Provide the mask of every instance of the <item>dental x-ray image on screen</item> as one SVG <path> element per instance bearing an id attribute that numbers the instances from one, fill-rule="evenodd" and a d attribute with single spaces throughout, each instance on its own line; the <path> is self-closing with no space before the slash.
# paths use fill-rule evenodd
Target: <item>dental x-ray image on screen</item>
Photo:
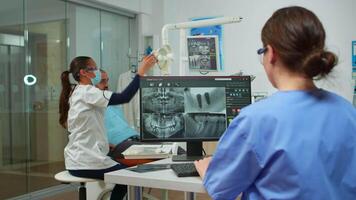
<path id="1" fill-rule="evenodd" d="M 140 83 L 140 107 L 141 117 L 140 121 L 141 137 L 142 141 L 185 141 L 192 140 L 196 141 L 209 140 L 217 140 L 224 132 L 230 121 L 237 115 L 239 110 L 251 102 L 250 81 L 250 77 L 191 77 L 187 76 L 177 77 L 158 76 L 156 77 L 142 77 Z"/>
<path id="2" fill-rule="evenodd" d="M 189 88 L 185 88 L 184 91 L 185 122 L 185 136 L 191 138 L 214 138 L 218 137 L 225 131 L 226 125 L 226 95 L 224 87 L 193 87 Z"/>
<path id="3" fill-rule="evenodd" d="M 225 89 L 222 87 L 166 87 L 159 87 L 157 88 L 143 88 L 141 93 L 142 97 L 142 104 L 143 130 L 146 138 L 158 138 L 162 139 L 169 138 L 183 138 L 188 137 L 192 138 L 211 137 L 218 137 L 223 133 L 226 127 L 226 116 L 225 106 L 226 108 Z"/>
<path id="4" fill-rule="evenodd" d="M 186 122 L 185 129 L 185 136 L 189 138 L 216 138 L 218 137 L 225 131 L 226 127 L 226 118 L 224 113 L 221 114 L 217 113 L 187 113 L 185 116 L 185 124 Z"/>
<path id="5" fill-rule="evenodd" d="M 184 89 L 182 88 L 159 87 L 158 87 L 156 88 L 147 88 L 143 89 L 141 94 L 142 104 L 143 113 L 157 113 L 158 110 L 159 112 L 160 113 L 166 114 L 173 113 L 183 113 L 184 111 Z"/>
<path id="6" fill-rule="evenodd" d="M 163 139 L 172 137 L 175 138 L 181 138 L 184 136 L 183 133 L 185 124 L 184 123 L 184 119 L 183 114 L 179 113 L 166 114 L 158 113 L 144 113 L 142 116 L 144 120 L 144 125 L 145 137 L 150 138 L 159 138 Z"/>
<path id="7" fill-rule="evenodd" d="M 182 138 L 184 130 L 184 120 L 183 116 L 184 110 L 184 88 L 162 87 L 162 82 L 161 85 L 156 85 L 159 87 L 146 88 L 142 89 L 141 94 L 142 106 L 143 128 L 146 138 L 161 138 L 161 139 L 173 137 L 176 138 Z"/>
<path id="8" fill-rule="evenodd" d="M 211 112 L 216 113 L 220 112 L 225 114 L 226 112 L 225 108 L 226 108 L 225 88 L 223 87 L 194 87 L 190 88 L 188 87 L 184 89 L 184 103 L 185 111 L 186 113 L 195 112 Z"/>
<path id="9" fill-rule="evenodd" d="M 205 88 L 171 87 L 159 87 L 157 88 L 142 88 L 141 94 L 142 96 L 142 105 L 143 129 L 146 138 L 178 138 L 189 137 L 193 138 L 210 137 L 217 137 L 223 133 L 226 127 L 225 112 L 225 92 L 224 88 Z"/>

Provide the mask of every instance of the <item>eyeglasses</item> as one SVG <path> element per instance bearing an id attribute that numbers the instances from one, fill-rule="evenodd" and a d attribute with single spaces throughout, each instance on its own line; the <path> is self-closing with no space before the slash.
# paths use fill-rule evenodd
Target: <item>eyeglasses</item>
<path id="1" fill-rule="evenodd" d="M 259 49 L 258 48 L 257 53 L 259 55 L 263 54 L 267 51 L 267 47 L 264 47 Z"/>
<path id="2" fill-rule="evenodd" d="M 85 70 L 89 72 L 92 72 L 97 70 L 97 67 L 87 67 Z"/>
<path id="3" fill-rule="evenodd" d="M 264 53 L 266 53 L 268 49 L 266 48 L 268 47 L 265 47 L 258 49 L 257 52 L 259 59 L 260 63 L 263 64 L 263 57 Z"/>

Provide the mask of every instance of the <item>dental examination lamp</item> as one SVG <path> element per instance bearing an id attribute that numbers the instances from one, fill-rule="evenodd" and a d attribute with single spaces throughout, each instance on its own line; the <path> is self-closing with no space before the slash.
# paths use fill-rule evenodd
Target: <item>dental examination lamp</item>
<path id="1" fill-rule="evenodd" d="M 223 24 L 236 23 L 241 22 L 242 18 L 243 17 L 221 17 L 223 18 L 218 18 L 195 21 L 172 24 L 167 24 L 163 26 L 161 34 L 162 36 L 162 47 L 158 49 L 153 51 L 154 56 L 157 58 L 159 66 L 163 75 L 169 75 L 169 67 L 170 65 L 173 61 L 173 55 L 171 46 L 169 45 L 168 38 L 168 30 L 179 30 L 191 28 L 210 26 L 218 25 Z"/>

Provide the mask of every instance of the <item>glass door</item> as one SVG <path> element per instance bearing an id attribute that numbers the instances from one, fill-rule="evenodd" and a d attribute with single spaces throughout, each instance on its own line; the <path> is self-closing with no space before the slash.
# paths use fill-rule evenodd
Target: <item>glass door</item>
<path id="1" fill-rule="evenodd" d="M 75 56 L 84 55 L 93 57 L 99 66 L 104 67 L 113 78 L 111 83 L 112 89 L 116 89 L 117 77 L 121 74 L 129 70 L 128 50 L 130 46 L 129 21 L 127 17 L 120 16 L 97 9 L 59 0 L 3 0 L 0 7 L 0 199 L 5 199 L 17 197 L 36 199 L 34 192 L 61 184 L 53 178 L 56 173 L 65 169 L 64 164 L 63 151 L 68 139 L 67 131 L 60 126 L 58 122 L 59 116 L 58 109 L 61 86 L 60 74 L 68 68 L 68 62 Z"/>
<path id="2" fill-rule="evenodd" d="M 60 73 L 67 68 L 66 59 L 66 2 L 54 0 L 7 0 L 1 3 L 0 14 L 0 189 L 0 199 L 13 198 L 56 185 L 61 184 L 53 179 L 54 174 L 64 169 L 63 149 L 67 141 L 67 132 L 58 125 L 58 100 L 61 87 L 60 78 Z"/>
<path id="3" fill-rule="evenodd" d="M 109 76 L 109 86 L 110 90 L 117 91 L 118 80 L 120 75 L 130 70 L 129 56 L 130 40 L 130 26 L 129 24 L 130 22 L 128 17 L 121 16 L 107 12 L 101 11 L 101 26 L 102 62 L 101 67 L 106 70 Z"/>
<path id="4" fill-rule="evenodd" d="M 26 130 L 27 122 L 24 100 L 25 97 L 24 92 L 25 89 L 23 85 L 21 75 L 23 75 L 24 55 L 24 46 L 16 46 L 3 41 L 0 45 L 0 120 L 1 118 L 0 129 L 2 132 L 0 141 L 0 158 L 0 187 L 3 189 L 0 195 L 0 199 L 6 198 L 15 195 L 26 193 L 27 187 L 26 164 L 27 150 L 26 152 L 27 145 L 26 143 L 28 130 Z M 13 38 L 18 37 L 20 41 L 21 36 L 11 35 Z M 2 34 L 3 38 L 7 36 Z M 12 186 L 16 184 L 16 188 Z"/>
<path id="5" fill-rule="evenodd" d="M 63 149 L 67 143 L 67 133 L 58 123 L 59 116 L 58 113 L 59 97 L 61 88 L 60 76 L 61 72 L 67 69 L 66 56 L 66 4 L 64 1 L 52 0 L 25 0 L 25 29 L 28 39 L 26 46 L 27 67 L 28 67 L 27 75 L 33 75 L 36 79 L 36 83 L 26 88 L 29 118 L 29 150 L 28 173 L 28 192 L 32 192 L 60 184 L 59 182 L 54 179 L 54 174 L 64 169 Z"/>
<path id="6" fill-rule="evenodd" d="M 23 83 L 23 79 L 25 72 L 25 49 L 24 45 L 23 12 L 23 0 L 14 0 L 12 1 L 6 1 L 1 4 L 0 15 L 0 186 L 1 190 L 0 195 L 0 199 L 4 199 L 24 194 L 27 192 L 27 185 L 28 179 L 27 174 L 28 138 L 28 116 L 26 112 L 25 95 L 26 88 Z"/>

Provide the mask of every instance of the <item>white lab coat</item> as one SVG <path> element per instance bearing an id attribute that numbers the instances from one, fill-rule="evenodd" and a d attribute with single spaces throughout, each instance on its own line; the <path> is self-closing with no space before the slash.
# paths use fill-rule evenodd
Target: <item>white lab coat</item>
<path id="1" fill-rule="evenodd" d="M 64 150 L 65 163 L 66 169 L 73 170 L 104 169 L 119 164 L 106 155 L 109 151 L 108 139 L 105 132 L 104 119 L 104 112 L 107 106 L 112 93 L 111 91 L 103 91 L 91 85 L 78 85 L 72 94 L 69 100 L 70 108 L 68 114 L 68 131 L 70 132 L 69 141 Z"/>

